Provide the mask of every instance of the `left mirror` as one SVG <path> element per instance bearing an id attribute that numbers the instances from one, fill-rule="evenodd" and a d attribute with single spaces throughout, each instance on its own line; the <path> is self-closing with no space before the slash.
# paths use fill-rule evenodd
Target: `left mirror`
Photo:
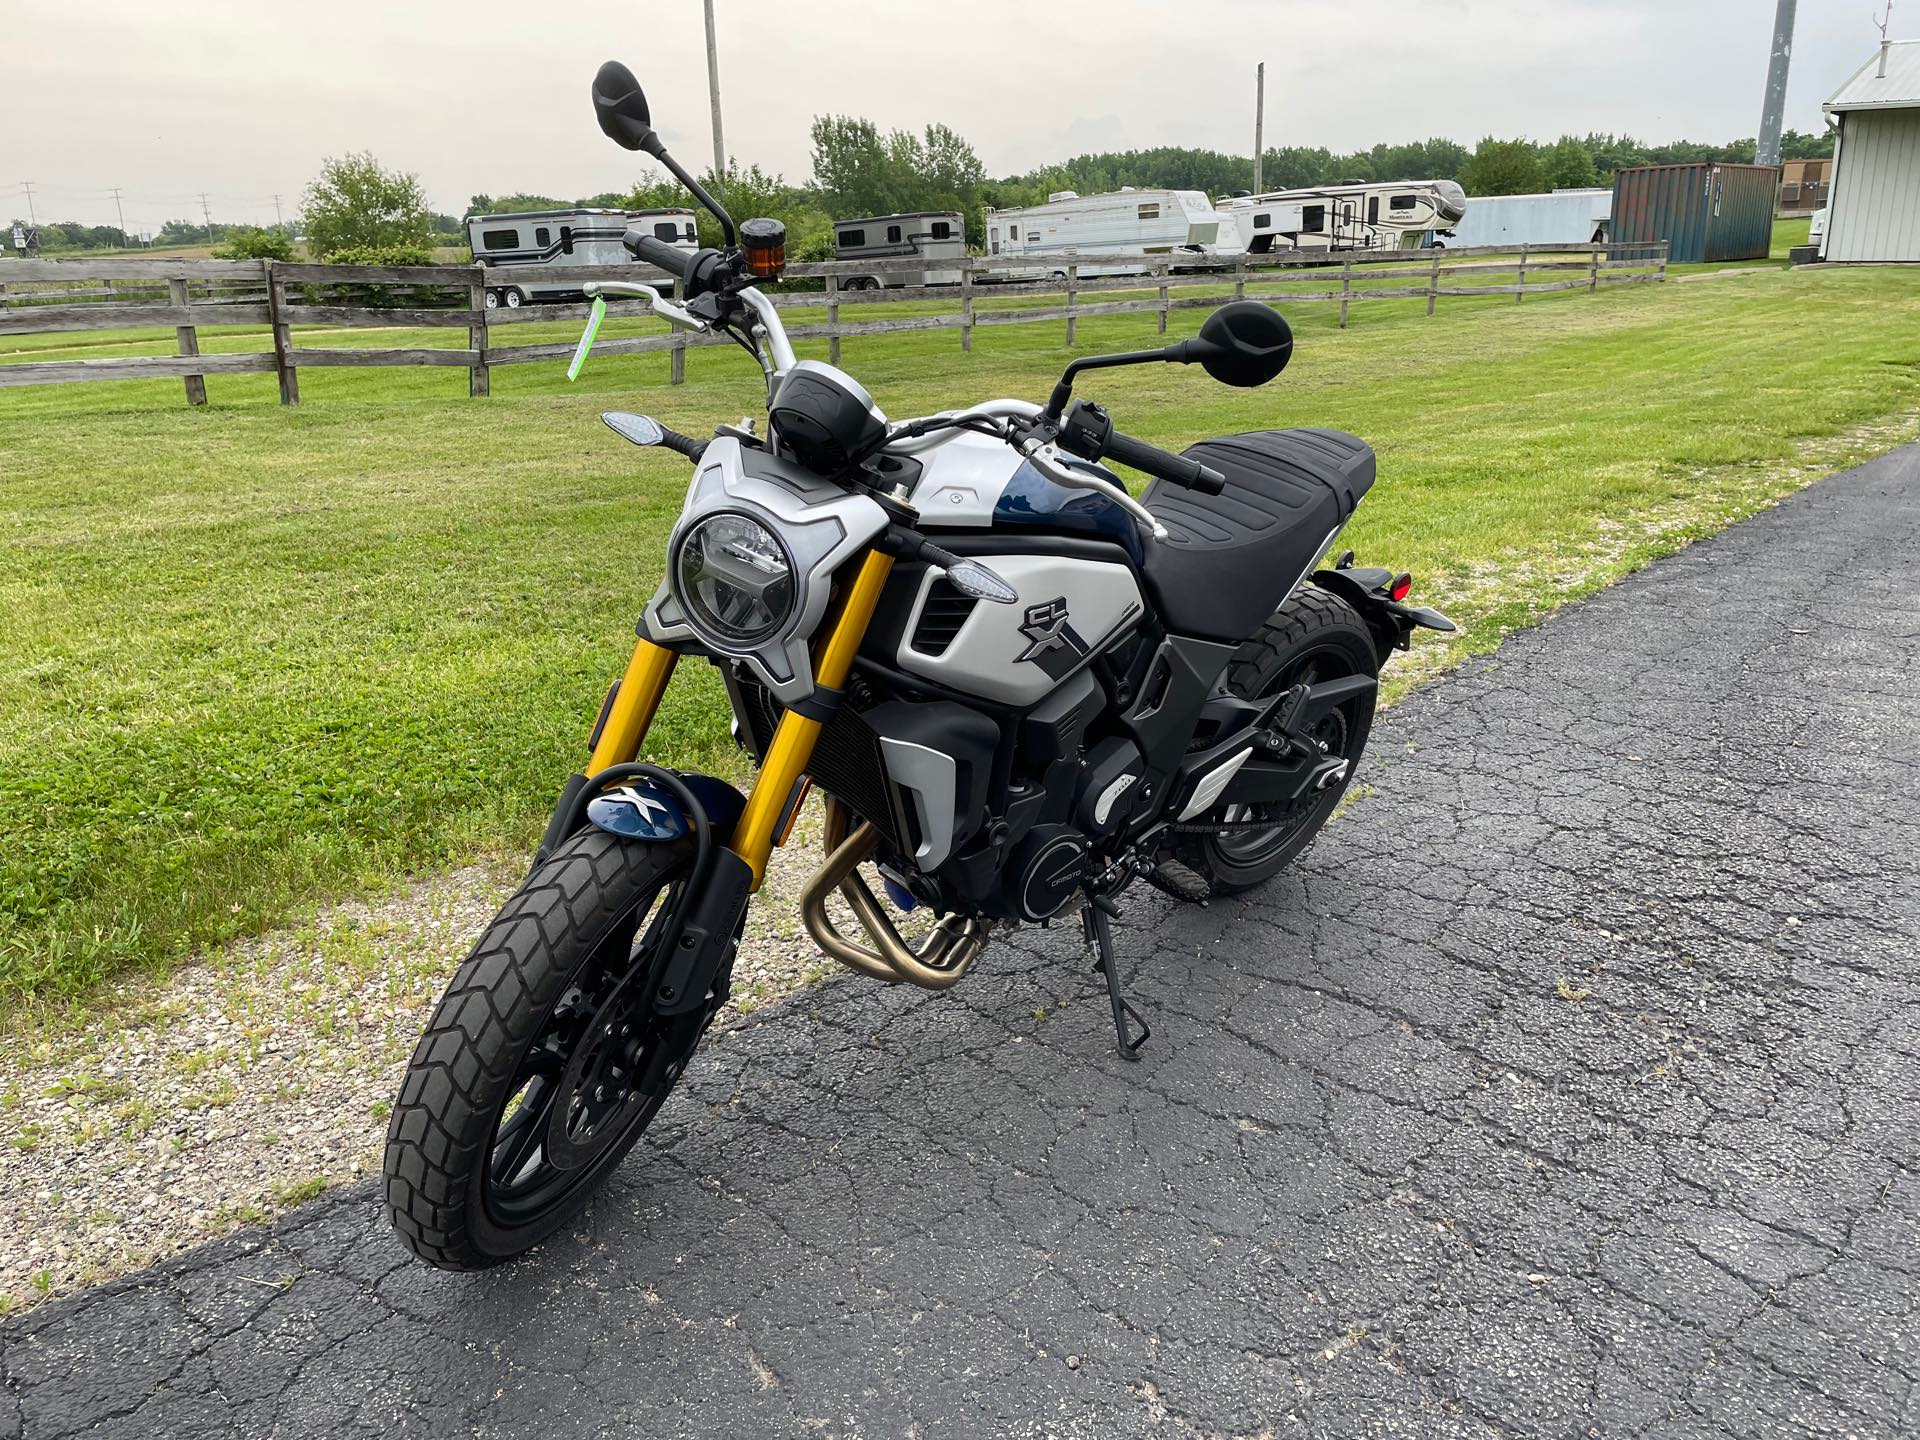
<path id="1" fill-rule="evenodd" d="M 598 122 L 604 134 L 625 148 L 635 150 L 646 148 L 655 135 L 650 122 L 650 110 L 638 81 L 628 67 L 616 61 L 608 61 L 599 68 L 592 86 L 593 101 Z"/>
<path id="2" fill-rule="evenodd" d="M 601 417 L 610 428 L 632 443 L 639 446 L 654 446 L 663 443 L 664 433 L 662 426 L 650 417 L 624 412 L 604 412 Z"/>

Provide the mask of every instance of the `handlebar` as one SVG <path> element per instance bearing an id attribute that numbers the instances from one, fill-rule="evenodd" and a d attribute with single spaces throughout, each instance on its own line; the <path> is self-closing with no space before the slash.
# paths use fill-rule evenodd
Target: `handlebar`
<path id="1" fill-rule="evenodd" d="M 1209 495 L 1219 495 L 1225 487 L 1225 477 L 1221 472 L 1182 456 L 1176 455 L 1118 431 L 1111 431 L 1106 438 L 1100 458 L 1113 460 L 1159 479 Z"/>
<path id="2" fill-rule="evenodd" d="M 692 255 L 654 236 L 639 231 L 639 227 L 630 227 L 623 238 L 623 243 L 631 257 L 651 264 L 683 280 L 687 277 Z"/>

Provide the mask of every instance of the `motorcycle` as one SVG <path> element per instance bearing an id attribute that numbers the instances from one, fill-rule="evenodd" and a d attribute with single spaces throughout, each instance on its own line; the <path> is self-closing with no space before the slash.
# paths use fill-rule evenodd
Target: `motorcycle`
<path id="1" fill-rule="evenodd" d="M 1288 364 L 1294 339 L 1279 313 L 1252 301 L 1221 305 L 1193 337 L 1158 349 L 1074 358 L 1044 403 L 1005 398 L 895 423 L 848 372 L 795 354 L 764 285 L 784 273 L 784 226 L 771 219 L 734 220 L 665 150 L 632 72 L 611 62 L 595 75 L 592 101 L 605 134 L 663 163 L 720 224 L 724 245 L 689 254 L 630 228 L 626 250 L 677 279 L 671 297 L 648 285 L 602 283 L 572 374 L 585 358 L 608 293 L 635 296 L 675 327 L 729 337 L 755 357 L 766 376 L 766 423 L 722 424 L 704 441 L 625 412 L 602 417 L 624 440 L 683 454 L 694 476 L 667 545 L 667 577 L 641 613 L 635 650 L 592 725 L 587 763 L 565 783 L 529 873 L 454 976 L 420 1040 L 392 1110 L 384 1164 L 386 1210 L 406 1246 L 434 1266 L 473 1270 L 525 1252 L 567 1219 L 648 1129 L 723 1003 L 749 903 L 812 790 L 824 797 L 824 859 L 802 892 L 803 922 L 824 953 L 874 980 L 945 990 L 964 979 L 996 930 L 1078 915 L 1104 981 L 1119 1054 L 1135 1060 L 1150 1030 L 1124 994 L 1109 928 L 1119 894 L 1141 879 L 1188 903 L 1242 892 L 1281 871 L 1327 822 L 1365 751 L 1382 663 L 1419 628 L 1454 629 L 1438 611 L 1408 604 L 1409 576 L 1327 557 L 1375 477 L 1374 454 L 1361 439 L 1329 429 L 1271 430 L 1207 439 L 1176 455 L 1116 430 L 1105 408 L 1073 395 L 1079 376 L 1120 365 L 1194 364 L 1229 386 L 1262 386 Z M 758 775 L 750 791 L 636 758 L 677 663 L 692 657 L 717 667 Z M 1110 472 L 1115 463 L 1152 477 L 1138 500 Z M 934 921 L 913 944 L 894 918 L 919 909 Z"/>

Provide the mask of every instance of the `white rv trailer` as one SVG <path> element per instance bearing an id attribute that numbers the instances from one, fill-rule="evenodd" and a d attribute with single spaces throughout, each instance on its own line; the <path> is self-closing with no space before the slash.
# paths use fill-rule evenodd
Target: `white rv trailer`
<path id="1" fill-rule="evenodd" d="M 629 224 L 645 224 L 654 236 L 690 253 L 697 248 L 695 214 L 689 209 L 627 211 L 615 209 L 565 209 L 470 217 L 467 223 L 470 248 L 477 263 L 490 270 L 510 271 L 514 266 L 578 266 L 635 265 L 621 243 Z M 551 283 L 525 285 L 512 283 L 507 275 L 489 276 L 485 305 L 516 307 L 529 301 L 580 299 L 582 287 Z M 652 266 L 641 266 L 641 283 L 651 283 L 649 277 L 672 279 Z"/>
<path id="2" fill-rule="evenodd" d="M 1418 249 L 1450 236 L 1467 209 L 1466 195 L 1451 179 L 1385 182 L 1359 182 L 1222 198 L 1221 209 L 1234 224 L 1236 247 L 1255 254 L 1292 249 L 1332 251 Z"/>
<path id="3" fill-rule="evenodd" d="M 1045 205 L 988 212 L 986 224 L 988 255 L 1036 257 L 1034 266 L 994 272 L 993 278 L 1009 280 L 1065 276 L 1067 263 L 1076 263 L 1078 276 L 1146 274 L 1149 264 L 1138 261 L 1103 264 L 1087 259 L 1105 254 L 1168 255 L 1182 268 L 1204 266 L 1235 250 L 1222 247 L 1223 217 L 1203 192 L 1124 187 L 1119 191 L 1084 197 L 1072 191 L 1053 192 Z"/>
<path id="4" fill-rule="evenodd" d="M 834 225 L 835 259 L 860 261 L 920 256 L 929 260 L 961 259 L 967 255 L 964 217 L 956 212 L 916 212 L 837 221 Z M 962 272 L 958 269 L 887 269 L 844 276 L 840 283 L 845 289 L 870 289 L 961 284 Z"/>
<path id="5" fill-rule="evenodd" d="M 1465 218 L 1457 224 L 1451 244 L 1461 247 L 1604 243 L 1608 239 L 1612 208 L 1612 189 L 1561 189 L 1550 193 L 1475 197 Z"/>

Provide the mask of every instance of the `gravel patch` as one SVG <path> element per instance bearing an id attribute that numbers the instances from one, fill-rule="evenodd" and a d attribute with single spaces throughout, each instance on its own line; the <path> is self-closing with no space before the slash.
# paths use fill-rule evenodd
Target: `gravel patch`
<path id="1" fill-rule="evenodd" d="M 261 1222 L 337 1184 L 377 1172 L 390 1102 L 416 1039 L 452 971 L 525 872 L 524 857 L 492 857 L 430 878 L 389 898 L 326 906 L 311 923 L 236 943 L 167 977 L 120 986 L 83 1028 L 11 1041 L 0 1058 L 0 1104 L 6 1140 L 0 1146 L 0 1314 L 101 1282 L 239 1226 Z M 798 911 L 799 889 L 819 860 L 820 814 L 815 804 L 786 848 L 776 851 L 736 962 L 733 998 L 719 1019 L 723 1024 L 819 980 L 834 968 L 807 939 Z"/>

